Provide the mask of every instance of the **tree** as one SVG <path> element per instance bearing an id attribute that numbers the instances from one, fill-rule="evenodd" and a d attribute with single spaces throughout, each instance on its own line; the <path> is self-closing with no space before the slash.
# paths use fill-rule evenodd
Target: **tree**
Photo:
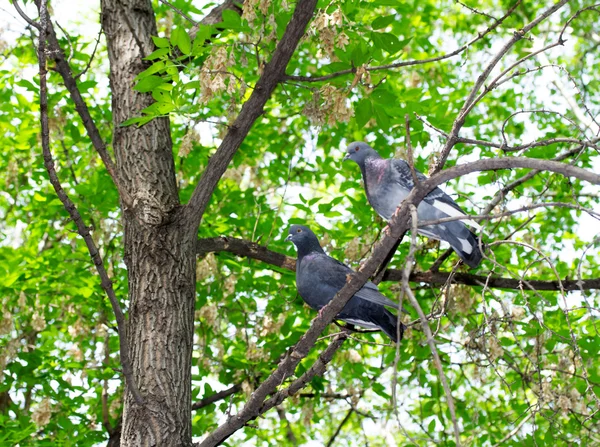
<path id="1" fill-rule="evenodd" d="M 26 8 L 12 2 L 28 29 L 2 49 L 8 68 L 1 73 L 3 147 L 13 148 L 2 156 L 2 292 L 0 417 L 3 443 L 29 445 L 52 443 L 179 446 L 184 445 L 299 445 L 313 438 L 325 444 L 382 445 L 386 436 L 406 445 L 590 445 L 597 442 L 600 381 L 598 323 L 600 276 L 597 233 L 600 138 L 597 67 L 598 6 L 577 1 L 494 3 L 439 2 L 275 0 L 229 1 L 207 10 L 184 1 L 101 0 L 101 33 L 91 42 L 50 12 L 45 0 Z M 401 156 L 432 177 L 418 184 L 385 230 L 367 203 L 354 166 L 340 166 L 345 142 L 367 139 L 385 156 Z M 358 269 L 318 319 L 295 294 L 293 254 L 281 236 L 291 223 L 309 222 L 333 256 Z M 477 271 L 468 271 L 445 246 L 416 236 L 415 206 L 433 187 L 443 184 L 484 228 L 486 259 Z M 329 325 L 348 299 L 371 277 L 408 308 L 406 338 L 394 348 L 378 335 Z"/>

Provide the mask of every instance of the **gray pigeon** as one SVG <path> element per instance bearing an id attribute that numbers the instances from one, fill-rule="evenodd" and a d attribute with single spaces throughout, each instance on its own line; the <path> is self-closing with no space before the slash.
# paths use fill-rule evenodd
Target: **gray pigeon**
<path id="1" fill-rule="evenodd" d="M 347 148 L 344 160 L 354 160 L 359 166 L 362 173 L 367 199 L 378 214 L 388 222 L 399 205 L 408 195 L 414 186 L 413 178 L 408 163 L 400 159 L 383 159 L 374 149 L 364 142 L 353 142 Z M 427 237 L 448 242 L 464 262 L 472 268 L 477 267 L 481 262 L 482 254 L 479 248 L 478 237 L 468 229 L 463 220 L 449 222 L 421 227 L 418 232 Z M 422 221 L 435 220 L 443 218 L 465 215 L 464 211 L 446 194 L 440 189 L 436 187 L 424 199 L 417 208 L 418 219 Z M 417 171 L 417 178 L 424 181 L 426 176 Z"/>
<path id="2" fill-rule="evenodd" d="M 297 249 L 296 279 L 297 289 L 300 295 L 309 306 L 320 312 L 323 307 L 330 302 L 339 290 L 346 284 L 347 276 L 353 272 L 350 268 L 326 254 L 322 248 L 316 236 L 308 227 L 300 225 L 291 225 L 286 240 L 293 242 Z M 404 329 L 402 324 L 398 333 L 397 317 L 383 306 L 388 306 L 398 309 L 398 305 L 381 294 L 376 285 L 368 281 L 348 302 L 336 318 L 345 322 L 371 329 L 379 329 L 383 331 L 396 343 L 399 334 L 401 339 Z"/>

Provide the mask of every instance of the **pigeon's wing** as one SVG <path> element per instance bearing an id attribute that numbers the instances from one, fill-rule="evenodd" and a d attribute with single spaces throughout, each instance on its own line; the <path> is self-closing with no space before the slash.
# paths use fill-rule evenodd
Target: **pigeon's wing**
<path id="1" fill-rule="evenodd" d="M 355 294 L 355 296 L 374 303 L 379 304 L 397 309 L 399 309 L 399 305 L 386 297 L 380 292 L 375 284 L 369 281 Z"/>
<path id="2" fill-rule="evenodd" d="M 340 288 L 345 285 L 348 275 L 353 273 L 353 270 L 339 261 L 326 255 L 321 255 L 328 260 L 327 265 L 323 265 L 323 270 L 319 272 L 319 275 L 323 280 Z M 373 303 L 398 309 L 399 305 L 386 297 L 379 291 L 376 285 L 369 281 L 354 296 Z"/>
<path id="3" fill-rule="evenodd" d="M 466 214 L 452 198 L 438 187 L 436 187 L 422 200 L 433 207 L 439 212 L 431 213 L 426 213 L 431 215 L 426 216 L 426 220 L 435 220 L 442 217 L 454 217 L 465 216 Z M 399 159 L 392 160 L 392 178 L 397 182 L 409 189 L 413 188 L 414 184 L 409 165 L 406 161 Z M 478 224 L 470 220 L 464 220 L 462 221 L 478 229 L 482 228 Z M 428 178 L 425 175 L 417 170 L 415 170 L 419 180 L 425 180 Z"/>

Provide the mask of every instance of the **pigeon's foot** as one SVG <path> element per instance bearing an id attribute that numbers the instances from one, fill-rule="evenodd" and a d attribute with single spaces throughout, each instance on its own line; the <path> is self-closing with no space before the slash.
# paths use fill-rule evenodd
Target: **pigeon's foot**
<path id="1" fill-rule="evenodd" d="M 322 307 L 318 312 L 318 317 L 320 317 L 321 318 L 323 314 L 324 307 Z"/>
<path id="2" fill-rule="evenodd" d="M 386 236 L 390 236 L 391 234 L 391 230 L 389 226 L 390 225 L 386 225 L 383 230 L 383 231 Z"/>

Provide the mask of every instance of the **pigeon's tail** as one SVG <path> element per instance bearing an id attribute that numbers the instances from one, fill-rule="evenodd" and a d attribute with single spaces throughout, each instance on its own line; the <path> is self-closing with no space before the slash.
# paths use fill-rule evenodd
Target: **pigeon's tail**
<path id="1" fill-rule="evenodd" d="M 400 328 L 398 332 L 398 323 L 397 316 L 393 314 L 385 309 L 384 308 L 382 313 L 378 313 L 373 319 L 373 323 L 374 323 L 383 330 L 384 333 L 389 336 L 391 340 L 395 343 L 397 343 L 399 333 L 400 339 L 402 339 L 404 330 L 404 325 L 400 323 Z"/>
<path id="2" fill-rule="evenodd" d="M 464 223 L 456 221 L 421 228 L 419 232 L 426 236 L 448 242 L 454 250 L 465 263 L 472 268 L 476 268 L 480 263 L 483 256 L 479 246 L 479 240 L 477 236 L 467 228 Z"/>
<path id="3" fill-rule="evenodd" d="M 474 268 L 478 267 L 481 261 L 483 256 L 479 246 L 479 240 L 476 235 L 463 225 L 463 231 L 457 234 L 451 231 L 446 233 L 447 238 L 446 239 L 459 256 L 469 267 Z"/>

